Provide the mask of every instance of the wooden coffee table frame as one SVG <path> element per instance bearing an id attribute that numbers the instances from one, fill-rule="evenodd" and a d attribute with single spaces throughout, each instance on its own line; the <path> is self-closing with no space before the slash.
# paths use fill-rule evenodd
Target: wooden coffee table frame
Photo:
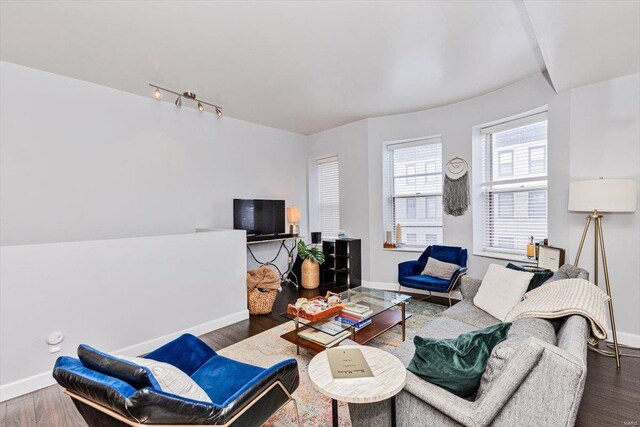
<path id="1" fill-rule="evenodd" d="M 397 325 L 401 325 L 402 329 L 402 342 L 406 337 L 406 319 L 410 318 L 412 314 L 406 313 L 406 302 L 402 300 L 398 305 L 402 309 L 398 312 L 391 307 L 379 313 L 371 318 L 372 323 L 357 331 L 353 327 L 349 329 L 351 333 L 348 337 L 353 341 L 359 344 L 363 345 L 384 333 Z M 328 348 L 320 344 L 303 338 L 298 336 L 298 331 L 310 328 L 295 321 L 295 329 L 280 336 L 282 338 L 296 345 L 298 355 L 301 347 L 313 353 L 320 353 Z"/>

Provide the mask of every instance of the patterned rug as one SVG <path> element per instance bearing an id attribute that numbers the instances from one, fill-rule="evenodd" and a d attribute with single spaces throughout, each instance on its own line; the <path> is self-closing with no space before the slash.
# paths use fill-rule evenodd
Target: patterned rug
<path id="1" fill-rule="evenodd" d="M 307 427 L 331 426 L 331 400 L 317 391 L 310 382 L 306 367 L 313 355 L 301 348 L 300 355 L 296 355 L 296 346 L 279 337 L 294 328 L 294 322 L 288 322 L 266 331 L 221 350 L 218 353 L 227 357 L 244 362 L 265 367 L 272 365 L 287 358 L 295 358 L 298 362 L 300 377 L 300 384 L 294 395 L 298 405 L 302 426 Z M 406 305 L 407 312 L 414 315 L 406 322 L 406 340 L 412 340 L 415 334 L 447 308 L 443 306 L 421 301 L 411 301 Z M 389 350 L 401 344 L 401 326 L 396 326 L 367 344 L 385 350 Z M 291 402 L 275 414 L 264 426 L 269 427 L 288 427 L 295 426 L 295 412 Z M 347 404 L 340 402 L 339 407 L 339 426 L 351 426 Z"/>

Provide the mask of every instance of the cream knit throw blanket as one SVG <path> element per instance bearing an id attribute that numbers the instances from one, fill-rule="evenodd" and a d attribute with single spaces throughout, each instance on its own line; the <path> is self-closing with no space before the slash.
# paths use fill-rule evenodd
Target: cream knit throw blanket
<path id="1" fill-rule="evenodd" d="M 607 326 L 605 304 L 609 299 L 608 295 L 588 280 L 574 278 L 572 279 L 559 280 L 539 287 L 525 294 L 522 301 L 515 306 L 507 316 L 505 322 L 510 322 L 518 319 L 535 317 L 548 319 L 565 317 L 571 315 L 581 315 L 589 321 L 591 332 L 587 342 L 595 345 L 598 341 L 607 337 L 606 328 Z"/>

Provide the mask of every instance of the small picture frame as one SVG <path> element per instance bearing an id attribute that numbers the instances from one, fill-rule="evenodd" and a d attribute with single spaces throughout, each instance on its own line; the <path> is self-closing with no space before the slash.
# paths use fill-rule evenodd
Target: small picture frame
<path id="1" fill-rule="evenodd" d="M 549 246 L 544 245 L 540 245 L 538 253 L 538 262 L 537 267 L 547 269 L 555 272 L 564 264 L 565 260 L 565 249 Z"/>

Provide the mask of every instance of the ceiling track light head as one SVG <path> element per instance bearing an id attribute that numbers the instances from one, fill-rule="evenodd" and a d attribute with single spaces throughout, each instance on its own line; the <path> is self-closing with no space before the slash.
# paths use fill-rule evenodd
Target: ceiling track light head
<path id="1" fill-rule="evenodd" d="M 216 106 L 215 111 L 219 118 L 220 117 L 223 115 L 221 108 L 217 107 Z"/>
<path id="2" fill-rule="evenodd" d="M 190 99 L 194 99 L 196 98 L 196 94 L 188 91 L 184 92 L 183 91 L 183 96 Z"/>
<path id="3" fill-rule="evenodd" d="M 200 112 L 203 112 L 204 111 L 204 107 L 202 103 L 200 102 L 198 102 L 197 107 Z"/>
<path id="4" fill-rule="evenodd" d="M 181 107 L 182 104 L 181 99 L 183 97 L 179 96 L 178 96 L 175 102 L 175 104 L 177 107 Z"/>
<path id="5" fill-rule="evenodd" d="M 161 97 L 161 92 L 159 88 L 155 88 L 154 95 L 155 98 L 159 100 Z"/>

